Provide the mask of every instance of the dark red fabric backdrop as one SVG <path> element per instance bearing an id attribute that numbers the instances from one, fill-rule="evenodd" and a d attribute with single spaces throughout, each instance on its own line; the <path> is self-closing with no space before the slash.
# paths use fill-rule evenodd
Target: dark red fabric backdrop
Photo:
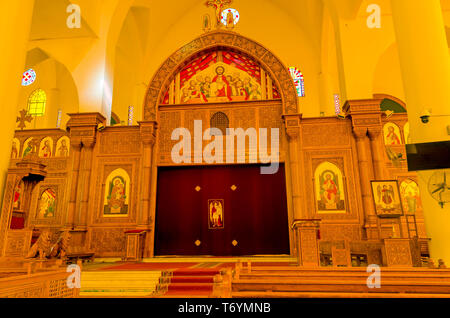
<path id="1" fill-rule="evenodd" d="M 155 247 L 155 255 L 203 255 L 226 256 L 282 254 L 289 254 L 288 218 L 284 166 L 280 165 L 279 173 L 272 175 L 261 175 L 259 165 L 239 165 L 235 166 L 219 166 L 203 167 L 159 168 L 156 220 Z M 208 203 L 209 199 L 224 199 L 224 229 L 208 229 Z M 200 246 L 195 245 L 196 240 L 202 241 Z M 230 189 L 233 185 L 237 186 L 235 192 Z M 202 189 L 199 191 L 194 190 L 198 185 Z M 238 242 L 237 246 L 232 245 L 233 240 Z"/>

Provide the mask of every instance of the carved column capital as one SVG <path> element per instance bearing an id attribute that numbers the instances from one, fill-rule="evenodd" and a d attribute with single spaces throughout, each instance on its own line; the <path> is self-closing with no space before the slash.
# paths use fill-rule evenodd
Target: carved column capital
<path id="1" fill-rule="evenodd" d="M 354 127 L 353 129 L 353 133 L 357 140 L 362 140 L 367 137 L 367 135 L 368 129 L 365 127 Z"/>
<path id="2" fill-rule="evenodd" d="M 67 127 L 70 133 L 71 145 L 78 148 L 80 143 L 82 147 L 91 148 L 95 145 L 96 141 L 97 134 L 97 130 L 100 125 L 106 126 L 106 118 L 99 113 L 77 113 L 73 114 L 69 114 L 70 118 L 69 122 L 67 123 Z"/>
<path id="3" fill-rule="evenodd" d="M 145 146 L 152 146 L 155 144 L 156 140 L 156 134 L 158 127 L 158 123 L 155 121 L 143 121 L 139 122 L 141 138 L 142 142 Z"/>
<path id="4" fill-rule="evenodd" d="M 368 135 L 371 141 L 375 140 L 380 136 L 382 132 L 382 128 L 380 127 L 369 127 L 368 130 Z"/>
<path id="5" fill-rule="evenodd" d="M 299 137 L 300 135 L 300 127 L 302 116 L 302 114 L 285 114 L 283 116 L 286 132 L 286 133 L 290 139 L 295 139 Z"/>

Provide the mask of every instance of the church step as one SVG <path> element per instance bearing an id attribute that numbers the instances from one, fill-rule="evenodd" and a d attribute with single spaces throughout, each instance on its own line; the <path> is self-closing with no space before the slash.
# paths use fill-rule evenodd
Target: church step
<path id="1" fill-rule="evenodd" d="M 161 271 L 89 271 L 91 272 L 84 271 L 81 276 L 81 285 L 80 296 L 85 297 L 99 297 L 103 295 L 106 297 L 136 296 L 135 297 L 149 296 L 155 291 L 161 276 Z"/>
<path id="2" fill-rule="evenodd" d="M 214 283 L 214 277 L 206 276 L 197 276 L 193 277 L 185 276 L 175 276 L 170 278 L 170 283 L 174 284 L 177 283 L 207 283 L 211 284 Z M 165 280 L 166 279 L 162 278 L 161 277 L 160 282 L 164 282 Z"/>
<path id="3" fill-rule="evenodd" d="M 172 277 L 179 276 L 190 276 L 188 277 L 197 276 L 214 276 L 220 274 L 220 271 L 218 270 L 195 269 L 194 269 L 190 269 L 192 270 L 179 270 L 171 272 L 163 272 L 162 276 L 174 276 Z"/>
<path id="4" fill-rule="evenodd" d="M 390 293 L 429 293 L 450 294 L 450 282 L 444 282 L 410 281 L 403 280 L 386 282 L 381 279 L 381 288 L 369 289 L 365 280 L 350 281 L 334 280 L 321 281 L 312 279 L 308 280 L 304 279 L 300 280 L 282 281 L 275 279 L 263 279 L 261 280 L 237 280 L 233 281 L 232 288 L 233 292 L 257 291 L 296 292 L 369 292 L 379 293 L 381 292 Z"/>
<path id="5" fill-rule="evenodd" d="M 347 298 L 384 298 L 416 298 L 420 299 L 435 298 L 450 298 L 450 294 L 429 294 L 411 293 L 407 294 L 391 293 L 369 293 L 335 292 L 278 292 L 272 291 L 264 292 L 245 291 L 241 292 L 232 292 L 232 298 Z"/>
<path id="6" fill-rule="evenodd" d="M 306 279 L 308 280 L 313 279 L 317 281 L 342 280 L 343 281 L 360 280 L 365 281 L 369 277 L 370 273 L 343 273 L 339 275 L 335 273 L 319 273 L 315 274 L 307 273 L 257 273 L 255 274 L 240 274 L 239 279 L 242 280 L 252 280 L 273 279 L 277 279 L 281 281 L 303 280 Z M 395 273 L 389 273 L 381 272 L 380 275 L 381 279 L 386 282 L 394 282 L 399 280 L 408 281 L 414 281 L 419 280 L 429 282 L 441 282 L 444 280 L 450 281 L 450 275 L 418 273 L 420 274 L 412 274 L 408 275 L 404 273 L 399 274 Z"/>

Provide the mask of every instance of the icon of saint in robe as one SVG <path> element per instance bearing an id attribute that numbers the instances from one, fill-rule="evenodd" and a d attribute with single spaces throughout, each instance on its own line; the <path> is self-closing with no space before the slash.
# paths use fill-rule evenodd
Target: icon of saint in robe
<path id="1" fill-rule="evenodd" d="M 13 204 L 13 208 L 16 209 L 20 209 L 21 196 L 22 196 L 24 184 L 23 185 L 23 181 L 21 181 L 17 186 L 14 192 Z"/>
<path id="2" fill-rule="evenodd" d="M 216 68 L 216 73 L 217 75 L 213 78 L 212 82 L 216 84 L 215 87 L 217 88 L 215 89 L 216 93 L 215 96 L 218 97 L 225 97 L 229 100 L 227 101 L 232 101 L 232 92 L 231 85 L 224 74 L 226 72 L 225 71 L 224 67 L 220 66 Z"/>
<path id="3" fill-rule="evenodd" d="M 43 147 L 41 149 L 41 157 L 46 158 L 50 158 L 52 156 L 52 152 L 49 140 L 45 140 Z"/>
<path id="4" fill-rule="evenodd" d="M 379 201 L 384 210 L 390 210 L 393 208 L 394 200 L 394 190 L 392 186 L 383 185 L 383 187 L 379 186 L 377 188 L 378 195 Z"/>
<path id="5" fill-rule="evenodd" d="M 212 229 L 220 229 L 224 227 L 223 220 L 223 204 L 221 200 L 209 200 L 209 228 Z"/>
<path id="6" fill-rule="evenodd" d="M 337 208 L 337 204 L 338 196 L 339 191 L 335 181 L 331 173 L 326 173 L 324 176 L 324 180 L 322 186 L 322 200 L 325 205 L 326 209 L 328 209 L 332 210 Z"/>
<path id="7" fill-rule="evenodd" d="M 394 127 L 390 126 L 389 128 L 388 126 L 388 133 L 386 136 L 386 143 L 389 145 L 400 145 L 401 143 L 400 139 L 396 133 Z"/>
<path id="8" fill-rule="evenodd" d="M 124 184 L 120 178 L 115 178 L 111 183 L 111 190 L 110 195 L 108 199 L 108 205 L 111 213 L 116 214 L 118 214 L 123 213 L 123 209 L 124 209 L 126 197 Z"/>
<path id="9" fill-rule="evenodd" d="M 24 158 L 30 154 L 31 154 L 31 153 L 33 150 L 33 145 L 32 147 L 31 143 L 30 141 L 27 145 L 27 146 L 24 151 L 23 156 Z"/>
<path id="10" fill-rule="evenodd" d="M 13 159 L 17 159 L 19 155 L 18 152 L 16 141 L 13 141 L 12 147 L 11 158 Z"/>
<path id="11" fill-rule="evenodd" d="M 59 157 L 67 157 L 69 152 L 69 150 L 67 146 L 67 143 L 65 139 L 64 138 L 61 142 L 61 146 L 58 149 L 58 153 Z"/>
<path id="12" fill-rule="evenodd" d="M 42 193 L 39 204 L 39 211 L 38 213 L 39 217 L 43 218 L 47 218 L 54 217 L 55 215 L 56 197 L 56 193 L 51 189 L 47 189 Z"/>

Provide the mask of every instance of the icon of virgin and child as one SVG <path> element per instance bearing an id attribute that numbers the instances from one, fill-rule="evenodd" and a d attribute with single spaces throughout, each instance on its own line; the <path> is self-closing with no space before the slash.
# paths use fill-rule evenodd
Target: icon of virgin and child
<path id="1" fill-rule="evenodd" d="M 215 68 L 215 73 L 213 76 L 207 75 L 198 75 L 195 79 L 191 78 L 184 86 L 181 91 L 181 103 L 197 103 L 220 102 L 259 100 L 261 99 L 261 86 L 249 76 L 245 76 L 245 78 L 241 78 L 241 72 L 234 72 L 234 75 L 226 74 L 226 69 L 222 65 Z"/>

